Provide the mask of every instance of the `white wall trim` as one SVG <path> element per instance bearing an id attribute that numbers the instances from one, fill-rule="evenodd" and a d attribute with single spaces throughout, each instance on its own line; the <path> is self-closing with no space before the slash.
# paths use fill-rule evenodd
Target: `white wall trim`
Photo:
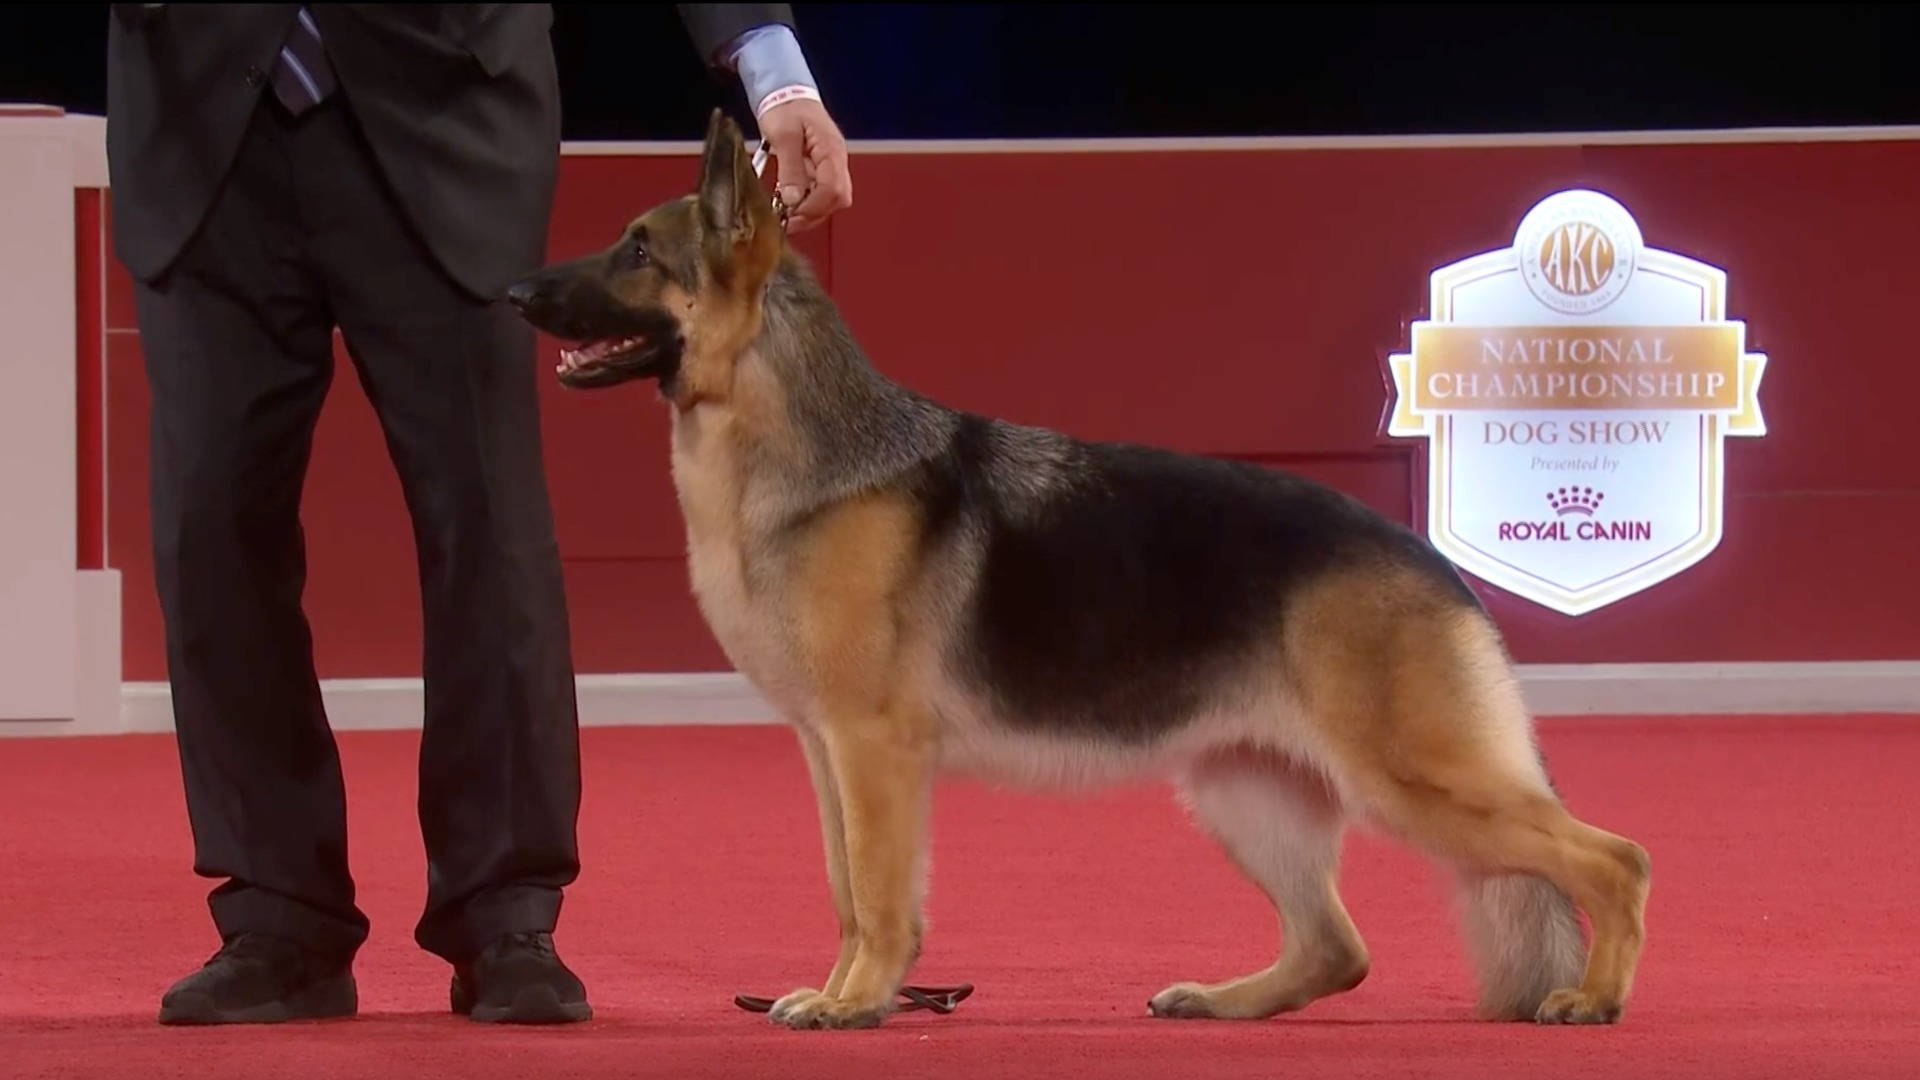
<path id="1" fill-rule="evenodd" d="M 1519 670 L 1531 706 L 1542 717 L 1581 716 L 1920 714 L 1920 661 L 1889 662 L 1522 665 Z M 750 725 L 776 722 L 772 710 L 741 676 L 730 673 L 584 675 L 577 680 L 583 726 Z M 414 678 L 333 680 L 323 684 L 323 695 L 335 730 L 390 730 L 418 728 L 422 706 L 421 682 Z M 140 682 L 124 684 L 121 732 L 163 733 L 172 731 L 171 703 L 166 683 Z M 25 725 L 0 724 L 0 735 L 109 733 L 94 727 L 88 731 L 27 730 Z"/>
<path id="2" fill-rule="evenodd" d="M 1920 714 L 1920 661 L 1871 662 L 1599 664 L 1581 665 L 1520 665 L 1519 670 L 1530 707 L 1540 716 L 1764 715 Z"/>
<path id="3" fill-rule="evenodd" d="M 63 118 L 73 147 L 74 159 L 74 173 L 73 184 L 76 189 L 105 189 L 109 187 L 109 173 L 106 155 L 105 138 L 106 121 L 104 116 L 68 113 Z"/>
<path id="4" fill-rule="evenodd" d="M 1536 148 L 1604 146 L 1697 145 L 1899 142 L 1920 140 L 1920 125 L 1840 127 L 1768 127 L 1727 129 L 1353 136 L 1197 137 L 1078 139 L 875 140 L 849 140 L 850 155 L 915 155 L 1268 152 Z M 574 141 L 563 143 L 562 155 L 585 157 L 620 156 L 696 156 L 701 146 L 698 141 Z"/>
<path id="5" fill-rule="evenodd" d="M 773 711 L 743 677 L 732 673 L 585 675 L 576 679 L 582 726 L 749 725 L 775 723 Z M 323 699 L 335 730 L 398 730 L 419 728 L 424 702 L 420 678 L 376 678 L 322 681 Z M 123 695 L 123 727 L 126 732 L 155 733 L 173 730 L 169 687 L 163 682 L 126 683 Z"/>

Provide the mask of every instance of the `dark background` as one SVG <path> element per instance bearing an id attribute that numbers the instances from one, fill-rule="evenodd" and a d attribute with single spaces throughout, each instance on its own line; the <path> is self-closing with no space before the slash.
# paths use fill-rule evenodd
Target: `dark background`
<path id="1" fill-rule="evenodd" d="M 851 138 L 978 138 L 1441 133 L 1920 123 L 1920 78 L 1912 73 L 1916 4 L 879 4 L 795 4 L 800 33 L 831 109 Z M 562 69 L 569 139 L 695 139 L 712 103 L 741 104 L 701 70 L 671 4 L 556 4 L 555 43 Z M 51 103 L 97 114 L 103 104 L 105 4 L 7 4 L 0 42 L 0 101 Z"/>

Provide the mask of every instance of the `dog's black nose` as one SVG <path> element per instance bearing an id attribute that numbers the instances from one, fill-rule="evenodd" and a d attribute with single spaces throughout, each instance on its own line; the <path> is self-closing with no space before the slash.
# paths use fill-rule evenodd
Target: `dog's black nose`
<path id="1" fill-rule="evenodd" d="M 538 290 L 534 284 L 528 281 L 521 281 L 513 284 L 506 290 L 506 298 L 509 303 L 522 312 L 526 311 L 534 302 L 537 297 Z"/>

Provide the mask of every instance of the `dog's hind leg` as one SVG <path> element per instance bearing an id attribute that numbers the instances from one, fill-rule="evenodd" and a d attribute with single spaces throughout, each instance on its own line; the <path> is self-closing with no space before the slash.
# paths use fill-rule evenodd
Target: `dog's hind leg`
<path id="1" fill-rule="evenodd" d="M 1481 1014 L 1489 1018 L 1533 1018 L 1546 1023 L 1612 1023 L 1621 1016 L 1644 939 L 1643 917 L 1650 867 L 1645 851 L 1635 843 L 1579 822 L 1551 795 L 1505 778 L 1465 768 L 1440 770 L 1423 777 L 1387 776 L 1372 801 L 1375 812 L 1397 834 L 1461 871 L 1469 890 L 1469 937 L 1482 978 Z M 1594 936 L 1578 986 L 1567 985 L 1578 964 L 1579 927 L 1555 893 L 1567 893 L 1590 917 Z"/>
<path id="2" fill-rule="evenodd" d="M 1612 1023 L 1625 1008 L 1644 938 L 1644 911 L 1650 881 L 1649 858 L 1639 845 L 1576 820 L 1556 796 L 1534 749 L 1524 703 L 1489 622 L 1475 611 L 1430 612 L 1399 621 L 1364 650 L 1331 648 L 1303 653 L 1322 715 L 1324 743 L 1335 748 L 1331 763 L 1344 794 L 1405 840 L 1453 867 L 1465 886 L 1468 939 L 1483 985 L 1479 1012 L 1488 1017 L 1532 1017 L 1547 1023 Z M 1587 913 L 1594 935 L 1581 974 L 1579 929 L 1567 897 Z M 1351 662 L 1371 651 L 1376 667 Z"/>
<path id="3" fill-rule="evenodd" d="M 1337 800 L 1321 779 L 1280 759 L 1252 753 L 1209 756 L 1182 779 L 1182 793 L 1202 827 L 1221 843 L 1232 862 L 1267 894 L 1277 909 L 1282 929 L 1279 959 L 1262 971 L 1214 984 L 1177 983 L 1152 998 L 1148 1009 L 1159 1017 L 1240 1019 L 1269 1017 L 1356 987 L 1370 969 L 1367 951 L 1337 892 L 1336 880 L 1344 822 Z"/>

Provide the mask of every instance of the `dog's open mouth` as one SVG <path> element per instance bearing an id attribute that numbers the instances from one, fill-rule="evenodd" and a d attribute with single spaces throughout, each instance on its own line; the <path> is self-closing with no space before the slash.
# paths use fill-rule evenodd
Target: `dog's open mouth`
<path id="1" fill-rule="evenodd" d="M 560 362 L 555 372 L 562 377 L 623 359 L 637 359 L 649 340 L 644 335 L 591 342 L 576 347 L 562 348 L 560 352 Z"/>
<path id="2" fill-rule="evenodd" d="M 652 339 L 644 334 L 627 337 L 592 341 L 561 349 L 555 373 L 563 385 L 575 388 L 594 388 L 648 376 L 656 358 Z"/>

